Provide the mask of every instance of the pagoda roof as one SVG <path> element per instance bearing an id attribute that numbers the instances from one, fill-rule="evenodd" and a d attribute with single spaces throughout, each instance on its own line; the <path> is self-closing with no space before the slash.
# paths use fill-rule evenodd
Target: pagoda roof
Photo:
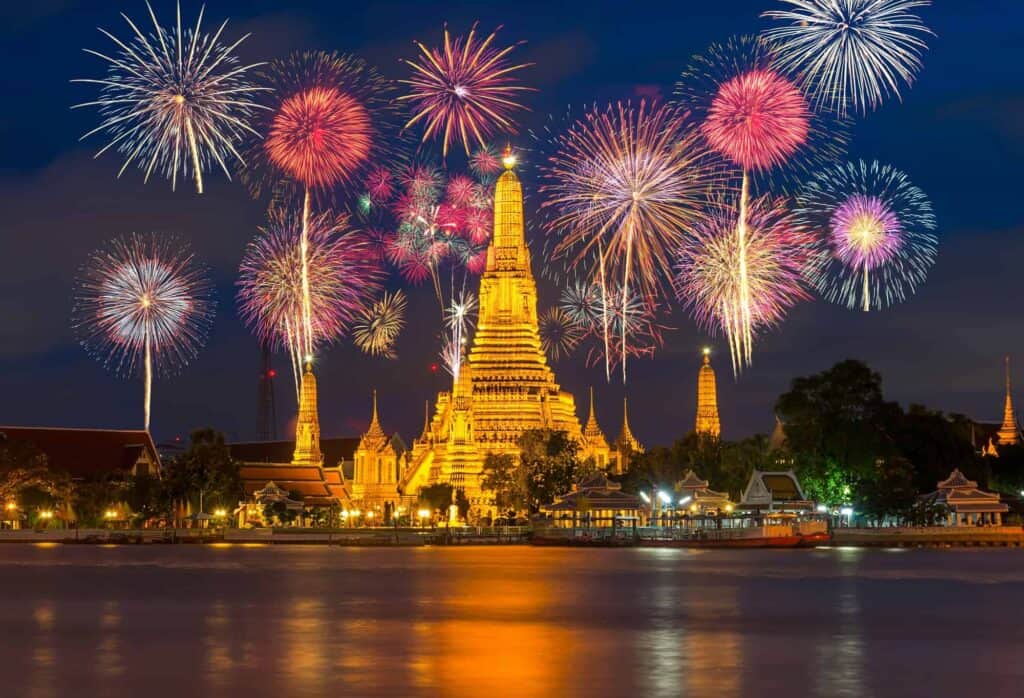
<path id="1" fill-rule="evenodd" d="M 159 471 L 161 461 L 149 431 L 78 428 L 0 426 L 0 442 L 5 437 L 10 442 L 21 442 L 32 445 L 46 456 L 47 464 L 50 469 L 68 473 L 72 478 L 81 479 L 117 471 L 131 471 L 146 452 Z"/>
<path id="2" fill-rule="evenodd" d="M 232 443 L 228 447 L 233 458 L 247 464 L 290 464 L 295 451 L 295 440 L 288 440 Z M 351 437 L 333 437 L 320 439 L 320 448 L 324 458 L 324 466 L 330 468 L 352 462 L 360 439 Z"/>
<path id="3" fill-rule="evenodd" d="M 683 478 L 676 486 L 677 489 L 707 489 L 709 484 L 707 480 L 701 480 L 694 471 L 691 469 L 686 471 Z"/>

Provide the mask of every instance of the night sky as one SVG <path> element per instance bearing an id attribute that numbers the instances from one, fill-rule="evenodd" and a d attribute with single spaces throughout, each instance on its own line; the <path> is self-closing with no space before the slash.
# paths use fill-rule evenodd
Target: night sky
<path id="1" fill-rule="evenodd" d="M 260 350 L 234 311 L 234 280 L 244 246 L 262 221 L 263 205 L 250 199 L 243 186 L 212 173 L 204 196 L 157 178 L 145 186 L 136 168 L 115 179 L 121 162 L 115 153 L 91 159 L 103 140 L 77 141 L 97 123 L 95 110 L 69 110 L 70 105 L 92 98 L 95 90 L 68 82 L 75 77 L 97 77 L 106 68 L 80 49 L 110 47 L 95 27 L 126 33 L 119 9 L 142 21 L 143 0 L 115 3 L 41 0 L 6 4 L 0 11 L 3 107 L 0 124 L 0 424 L 133 428 L 141 426 L 141 381 L 116 378 L 77 346 L 69 325 L 73 276 L 90 251 L 115 234 L 148 231 L 178 232 L 211 264 L 218 289 L 218 315 L 208 344 L 182 374 L 154 386 L 153 431 L 158 441 L 209 424 L 236 440 L 256 438 Z M 755 346 L 754 367 L 734 382 L 723 340 L 714 341 L 723 437 L 736 438 L 772 429 L 772 404 L 794 376 L 819 371 L 846 357 L 863 359 L 883 375 L 887 397 L 995 421 L 1002 413 L 1002 356 L 1024 348 L 1019 296 L 1023 243 L 1020 164 L 1024 157 L 1024 6 L 1018 0 L 940 1 L 921 12 L 935 33 L 916 86 L 856 124 L 849 155 L 891 162 L 932 198 L 940 225 L 940 256 L 925 285 L 906 304 L 868 315 L 818 301 L 797 306 L 783 325 Z M 361 54 L 391 78 L 404 75 L 399 57 L 413 57 L 412 39 L 437 42 L 444 20 L 458 33 L 478 19 L 484 31 L 503 23 L 502 41 L 527 40 L 519 56 L 538 64 L 521 75 L 541 91 L 527 98 L 526 129 L 571 106 L 660 93 L 667 96 L 691 55 L 734 34 L 757 32 L 767 22 L 758 16 L 773 0 L 700 2 L 483 2 L 475 3 L 209 0 L 207 22 L 231 18 L 228 35 L 254 34 L 239 53 L 244 61 L 267 60 L 300 48 L 336 49 Z M 345 343 L 327 350 L 318 361 L 321 429 L 325 436 L 356 435 L 368 422 L 371 389 L 378 388 L 382 423 L 411 441 L 422 425 L 423 402 L 448 386 L 446 377 L 428 372 L 436 357 L 436 306 L 429 285 L 411 290 L 410 324 L 398 343 L 399 361 L 367 358 Z M 678 312 L 664 349 L 652 360 L 631 362 L 629 385 L 632 430 L 644 444 L 665 444 L 693 428 L 698 350 L 709 340 Z M 599 420 L 610 438 L 619 433 L 623 385 L 604 383 L 602 368 L 586 369 L 581 357 L 555 363 L 557 377 L 585 409 L 586 386 L 596 385 Z M 283 354 L 276 392 L 280 430 L 287 433 L 294 411 L 294 393 Z M 527 230 L 538 272 L 542 236 L 535 218 Z M 522 173 L 529 206 L 536 203 L 535 173 L 528 162 Z M 173 18 L 173 0 L 154 0 L 155 11 L 166 23 Z M 541 286 L 541 308 L 556 299 L 551 287 Z M 199 2 L 184 0 L 184 17 L 195 17 Z M 522 133 L 513 143 L 530 145 Z"/>

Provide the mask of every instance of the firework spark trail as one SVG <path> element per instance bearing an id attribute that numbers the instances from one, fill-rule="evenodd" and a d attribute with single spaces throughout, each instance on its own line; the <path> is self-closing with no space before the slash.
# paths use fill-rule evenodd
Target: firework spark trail
<path id="1" fill-rule="evenodd" d="M 911 85 L 922 65 L 921 55 L 927 48 L 924 37 L 933 34 L 913 10 L 929 6 L 931 0 L 781 0 L 789 9 L 768 11 L 761 16 L 787 23 L 767 30 L 762 35 L 778 47 L 777 65 L 788 72 L 798 73 L 814 88 L 817 106 L 825 106 L 843 115 L 852 109 L 864 113 L 879 106 L 890 93 L 900 99 L 900 82 Z"/>
<path id="2" fill-rule="evenodd" d="M 570 267 L 587 267 L 586 274 L 599 278 L 604 298 L 614 284 L 623 306 L 634 291 L 645 298 L 656 298 L 671 281 L 666 279 L 672 252 L 691 228 L 702 218 L 707 193 L 723 183 L 715 162 L 699 133 L 689 127 L 687 112 L 674 107 L 641 101 L 638 106 L 620 102 L 603 110 L 591 109 L 554 142 L 556 152 L 541 169 L 546 182 L 539 188 L 545 198 L 540 207 L 550 215 L 545 225 L 549 234 L 559 238 L 552 250 L 552 259 L 566 259 Z M 623 347 L 622 375 L 625 381 L 628 351 L 628 323 L 622 323 L 619 340 Z M 606 331 L 606 357 L 611 342 Z M 610 364 L 605 368 L 610 379 Z M 604 328 L 611 323 L 605 317 Z"/>
<path id="3" fill-rule="evenodd" d="M 311 216 L 304 227 L 303 216 L 275 209 L 257 238 L 249 244 L 241 264 L 238 285 L 239 312 L 244 322 L 269 346 L 286 348 L 291 356 L 294 370 L 301 376 L 302 366 L 319 347 L 343 336 L 380 290 L 383 275 L 367 237 L 349 229 L 348 218 L 327 213 Z"/>
<path id="4" fill-rule="evenodd" d="M 619 300 L 610 303 L 608 299 L 619 299 L 622 293 L 616 286 L 604 290 L 600 283 L 578 280 L 562 291 L 558 305 L 548 313 L 558 310 L 557 320 L 565 326 L 557 331 L 575 339 L 568 352 L 589 339 L 594 339 L 594 345 L 587 350 L 586 362 L 589 367 L 601 363 L 614 366 L 627 357 L 650 357 L 663 343 L 663 332 L 672 328 L 656 322 L 656 308 L 635 293 L 629 295 L 624 312 Z M 619 340 L 625 324 L 630 341 L 625 345 Z M 551 339 L 552 327 L 542 325 L 542 342 L 546 333 Z"/>
<path id="5" fill-rule="evenodd" d="M 451 304 L 446 312 L 446 324 L 451 334 L 446 343 L 441 355 L 447 369 L 455 381 L 458 381 L 464 357 L 464 350 L 468 337 L 468 332 L 474 327 L 473 314 L 477 309 L 477 299 L 473 294 L 463 291 L 452 299 Z"/>
<path id="6" fill-rule="evenodd" d="M 353 341 L 363 352 L 373 356 L 381 356 L 391 359 L 397 358 L 394 348 L 394 344 L 405 325 L 404 317 L 407 305 L 406 296 L 400 290 L 393 293 L 386 293 L 373 304 L 360 311 L 357 322 L 353 329 Z"/>
<path id="7" fill-rule="evenodd" d="M 385 80 L 362 60 L 351 56 L 320 52 L 295 53 L 287 59 L 272 62 L 264 77 L 271 89 L 265 125 L 266 137 L 255 147 L 264 176 L 276 178 L 282 175 L 302 192 L 302 208 L 300 248 L 303 302 L 301 320 L 302 330 L 295 329 L 305 360 L 311 360 L 314 349 L 315 331 L 311 296 L 318 291 L 311 286 L 308 261 L 310 228 L 312 224 L 314 195 L 329 195 L 336 187 L 354 184 L 375 158 L 385 152 L 383 133 L 387 126 L 388 106 L 388 86 Z"/>
<path id="8" fill-rule="evenodd" d="M 691 313 L 702 328 L 711 332 L 723 332 L 728 339 L 734 374 L 739 374 L 746 360 L 745 347 L 747 330 L 757 333 L 778 325 L 790 307 L 800 301 L 811 299 L 808 278 L 820 270 L 824 259 L 824 250 L 820 239 L 787 207 L 785 199 L 766 196 L 751 200 L 746 214 L 747 226 L 748 298 L 743 295 L 743 281 L 739 273 L 741 255 L 735 244 L 736 206 L 722 201 L 714 207 L 711 216 L 679 248 L 676 265 L 676 291 L 678 299 Z M 745 302 L 750 311 L 748 326 L 743 315 Z"/>
<path id="9" fill-rule="evenodd" d="M 404 127 L 409 128 L 420 122 L 424 123 L 423 142 L 441 136 L 443 157 L 447 157 L 450 142 L 456 137 L 462 142 L 468 158 L 474 142 L 483 148 L 490 137 L 500 132 L 514 134 L 515 124 L 512 118 L 515 111 L 526 108 L 515 100 L 522 93 L 533 89 L 519 84 L 513 74 L 531 64 L 514 64 L 507 59 L 519 43 L 502 49 L 492 46 L 499 28 L 482 40 L 477 37 L 475 23 L 467 36 L 452 38 L 445 24 L 443 47 L 430 48 L 416 41 L 420 54 L 416 60 L 403 60 L 413 71 L 411 78 L 398 81 L 409 87 L 409 93 L 401 95 L 397 99 L 411 103 L 413 114 Z"/>
<path id="10" fill-rule="evenodd" d="M 212 298 L 213 287 L 186 245 L 171 236 L 134 235 L 115 239 L 105 248 L 94 252 L 80 274 L 74 295 L 73 326 L 86 349 L 118 373 L 131 375 L 141 360 L 144 383 L 144 428 L 149 429 L 153 374 L 155 370 L 169 373 L 186 364 L 197 352 L 211 327 L 215 304 Z"/>
<path id="11" fill-rule="evenodd" d="M 728 333 L 742 365 L 751 364 L 755 323 L 752 307 L 757 301 L 751 296 L 750 265 L 747 260 L 748 226 L 747 220 L 753 175 L 765 176 L 784 167 L 802 169 L 813 160 L 816 145 L 823 142 L 822 156 L 834 155 L 844 140 L 843 123 L 839 122 L 833 136 L 822 124 L 824 117 L 812 111 L 807 95 L 792 75 L 776 66 L 774 49 L 766 41 L 752 37 L 740 37 L 712 47 L 705 56 L 697 58 L 681 79 L 676 92 L 701 121 L 700 129 L 709 146 L 740 170 L 741 182 L 734 235 L 737 250 L 738 304 L 727 314 L 738 331 Z"/>
<path id="12" fill-rule="evenodd" d="M 922 191 L 911 183 L 904 173 L 888 165 L 858 161 L 835 166 L 822 172 L 809 183 L 797 198 L 797 211 L 803 224 L 817 232 L 826 243 L 831 253 L 828 263 L 810 277 L 820 292 L 827 300 L 867 311 L 903 301 L 924 281 L 937 253 L 936 221 L 930 202 Z"/>
<path id="13" fill-rule="evenodd" d="M 259 135 L 248 123 L 259 108 L 253 97 L 264 89 L 249 84 L 245 73 L 260 64 L 240 66 L 233 52 L 249 35 L 229 45 L 220 43 L 227 20 L 211 35 L 202 32 L 203 9 L 199 14 L 194 28 L 183 30 L 180 3 L 177 7 L 177 20 L 173 32 L 160 25 L 148 0 L 146 5 L 153 27 L 149 36 L 125 14 L 121 14 L 133 32 L 128 42 L 101 28 L 100 32 L 115 44 L 118 53 L 111 55 L 89 49 L 85 51 L 108 62 L 108 75 L 102 79 L 76 79 L 71 82 L 99 85 L 100 97 L 94 101 L 78 104 L 72 108 L 99 107 L 101 124 L 84 135 L 82 139 L 106 131 L 111 141 L 97 152 L 97 158 L 112 147 L 125 157 L 118 176 L 137 160 L 147 182 L 154 169 L 163 171 L 175 190 L 178 174 L 191 175 L 200 194 L 204 190 L 203 171 L 216 163 L 230 180 L 228 161 L 244 162 L 238 150 L 245 137 Z"/>

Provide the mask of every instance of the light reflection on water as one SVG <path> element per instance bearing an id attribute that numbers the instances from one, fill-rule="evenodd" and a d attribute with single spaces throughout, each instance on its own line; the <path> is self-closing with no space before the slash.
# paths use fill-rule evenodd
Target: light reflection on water
<path id="1" fill-rule="evenodd" d="M 354 550 L 320 547 L 63 547 L 5 546 L 0 551 L 0 627 L 6 639 L 0 661 L 4 696 L 96 696 L 375 695 L 483 697 L 550 695 L 739 696 L 1019 695 L 1024 675 L 1019 658 L 1024 646 L 1024 552 L 1007 550 L 890 552 L 839 549 L 802 551 L 571 550 L 519 548 L 390 549 Z"/>

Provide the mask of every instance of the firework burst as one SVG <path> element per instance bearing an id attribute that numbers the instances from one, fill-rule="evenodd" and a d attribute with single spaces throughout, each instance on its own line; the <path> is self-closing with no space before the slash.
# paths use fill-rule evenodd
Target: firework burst
<path id="1" fill-rule="evenodd" d="M 739 332 L 735 337 L 735 347 L 745 366 L 751 363 L 755 322 L 751 299 L 750 271 L 746 253 L 752 177 L 788 178 L 800 175 L 825 159 L 837 157 L 845 141 L 845 123 L 831 115 L 813 111 L 805 86 L 800 85 L 795 75 L 777 66 L 775 49 L 765 40 L 755 37 L 738 37 L 710 48 L 706 55 L 697 57 L 678 83 L 676 93 L 682 104 L 691 109 L 700 123 L 700 131 L 710 147 L 740 171 L 740 189 L 734 229 L 734 243 L 738 251 L 737 269 L 739 288 Z"/>
<path id="2" fill-rule="evenodd" d="M 169 236 L 133 235 L 115 239 L 105 248 L 93 253 L 77 281 L 73 307 L 73 327 L 87 350 L 117 372 L 126 375 L 133 374 L 141 364 L 144 382 L 144 428 L 149 430 L 152 380 L 154 371 L 170 373 L 184 365 L 195 356 L 205 339 L 213 320 L 215 304 L 212 298 L 213 287 L 206 274 L 183 242 Z"/>
<path id="3" fill-rule="evenodd" d="M 704 329 L 712 333 L 722 332 L 729 340 L 734 374 L 738 374 L 744 363 L 744 303 L 749 308 L 751 332 L 756 335 L 779 324 L 791 306 L 812 296 L 806 278 L 818 270 L 822 262 L 822 248 L 815 235 L 802 225 L 783 199 L 765 195 L 752 201 L 748 207 L 746 258 L 748 272 L 746 298 L 740 275 L 741 260 L 735 237 L 736 211 L 734 206 L 722 203 L 714 207 L 712 214 L 679 249 L 676 267 L 676 291 L 678 299 Z"/>
<path id="4" fill-rule="evenodd" d="M 869 310 L 882 308 L 905 300 L 925 279 L 937 253 L 936 221 L 930 202 L 922 191 L 911 183 L 904 173 L 890 166 L 860 161 L 834 167 L 821 173 L 807 185 L 797 200 L 798 212 L 804 224 L 826 241 L 831 254 L 825 266 L 811 276 L 820 293 L 829 301 Z"/>
<path id="5" fill-rule="evenodd" d="M 443 156 L 447 157 L 449 145 L 454 140 L 461 141 L 468 157 L 474 142 L 483 148 L 487 139 L 497 133 L 515 133 L 513 113 L 526 108 L 516 100 L 523 93 L 532 89 L 518 84 L 514 73 L 531 64 L 513 64 L 508 57 L 519 43 L 502 49 L 493 45 L 499 28 L 482 40 L 478 37 L 475 24 L 466 37 L 452 37 L 445 25 L 443 46 L 430 48 L 419 42 L 420 55 L 416 59 L 403 61 L 413 70 L 411 78 L 399 81 L 410 89 L 397 99 L 409 102 L 414 113 L 406 124 L 406 128 L 422 122 L 424 142 L 436 137 L 441 137 Z"/>
<path id="6" fill-rule="evenodd" d="M 539 328 L 542 350 L 554 361 L 569 356 L 579 345 L 586 333 L 583 327 L 577 324 L 569 314 L 560 307 L 555 306 L 544 312 L 539 318 Z"/>
<path id="7" fill-rule="evenodd" d="M 260 234 L 248 247 L 241 263 L 238 284 L 238 300 L 241 318 L 267 346 L 288 348 L 296 376 L 301 375 L 302 364 L 311 358 L 316 349 L 343 336 L 380 288 L 381 272 L 375 261 L 375 252 L 367 238 L 349 229 L 347 217 L 324 213 L 311 217 L 307 226 L 299 215 L 278 209 L 271 212 L 268 224 L 260 230 Z"/>
<path id="8" fill-rule="evenodd" d="M 603 110 L 592 109 L 555 141 L 556 153 L 542 169 L 545 182 L 540 189 L 545 198 L 540 207 L 548 213 L 547 231 L 558 239 L 552 249 L 552 259 L 565 259 L 569 267 L 583 267 L 584 275 L 597 280 L 605 300 L 612 285 L 620 289 L 620 306 L 625 307 L 633 290 L 645 297 L 657 297 L 668 282 L 671 253 L 702 217 L 708 190 L 722 184 L 714 161 L 699 134 L 688 126 L 686 112 L 675 107 L 641 102 L 636 106 L 623 102 Z M 608 311 L 601 320 L 605 344 L 610 344 Z M 626 347 L 628 323 L 623 323 L 620 341 Z M 602 301 L 606 311 L 612 304 Z M 605 371 L 610 375 L 610 360 Z"/>
<path id="9" fill-rule="evenodd" d="M 387 293 L 371 305 L 359 311 L 352 333 L 354 342 L 363 352 L 372 356 L 382 356 L 389 359 L 397 358 L 394 348 L 394 344 L 405 325 L 406 298 L 402 291 Z"/>
<path id="10" fill-rule="evenodd" d="M 473 318 L 477 308 L 477 299 L 472 293 L 462 292 L 453 298 L 445 314 L 445 321 L 450 334 L 446 339 L 441 356 L 448 371 L 456 382 L 459 378 L 461 366 L 464 360 L 464 352 L 468 339 L 468 334 L 475 324 Z"/>
<path id="11" fill-rule="evenodd" d="M 248 123 L 258 108 L 252 97 L 261 89 L 248 83 L 246 72 L 260 64 L 240 65 L 233 52 L 249 35 L 229 44 L 220 42 L 227 20 L 211 35 L 202 32 L 202 9 L 193 28 L 183 28 L 179 2 L 173 31 L 160 26 L 148 1 L 146 3 L 153 29 L 148 34 L 122 13 L 133 35 L 125 42 L 103 29 L 99 30 L 117 46 L 114 55 L 85 50 L 109 63 L 106 77 L 101 79 L 78 79 L 72 81 L 100 86 L 100 98 L 73 107 L 99 107 L 101 124 L 81 138 L 105 131 L 111 141 L 96 154 L 97 158 L 112 147 L 125 157 L 118 177 L 134 162 L 144 171 L 146 182 L 154 171 L 164 173 L 175 189 L 179 175 L 192 178 L 199 193 L 204 192 L 203 172 L 216 165 L 230 178 L 229 162 L 243 160 L 238 150 L 245 137 L 257 135 Z"/>
<path id="12" fill-rule="evenodd" d="M 863 113 L 876 108 L 889 94 L 900 98 L 900 83 L 910 86 L 921 67 L 921 54 L 927 48 L 924 38 L 932 33 L 912 10 L 931 5 L 930 0 L 781 0 L 789 9 L 768 11 L 761 15 L 786 23 L 763 32 L 764 36 L 778 46 L 777 65 L 786 70 L 800 73 L 805 81 L 815 86 L 818 103 L 842 114 L 854 109 Z"/>

